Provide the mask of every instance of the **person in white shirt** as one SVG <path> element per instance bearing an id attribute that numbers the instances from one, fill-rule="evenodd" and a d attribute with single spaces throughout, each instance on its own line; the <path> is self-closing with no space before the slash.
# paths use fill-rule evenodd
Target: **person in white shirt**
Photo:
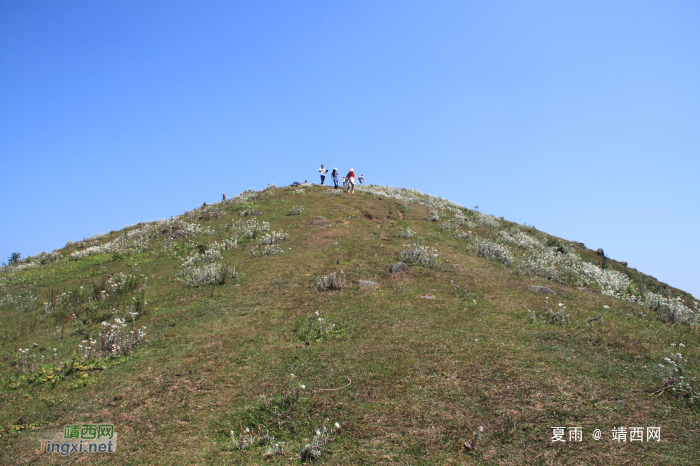
<path id="1" fill-rule="evenodd" d="M 324 185 L 325 179 L 325 174 L 329 171 L 326 169 L 324 169 L 324 165 L 322 164 L 320 169 L 319 170 L 320 175 L 321 179 L 321 185 Z"/>

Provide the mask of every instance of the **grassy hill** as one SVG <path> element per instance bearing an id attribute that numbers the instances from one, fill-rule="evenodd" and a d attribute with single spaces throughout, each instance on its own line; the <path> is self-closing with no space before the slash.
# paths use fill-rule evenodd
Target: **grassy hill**
<path id="1" fill-rule="evenodd" d="M 700 445 L 700 405 L 693 379 L 700 365 L 699 308 L 693 297 L 576 243 L 411 190 L 368 186 L 351 195 L 311 185 L 244 192 L 226 202 L 203 206 L 174 218 L 135 225 L 93 237 L 4 267 L 0 276 L 0 377 L 0 464 L 127 464 L 132 465 L 291 464 L 312 460 L 319 464 L 697 464 Z M 119 439 L 115 454 L 35 454 L 41 440 L 64 431 L 64 426 L 113 423 Z M 613 441 L 613 428 L 626 427 L 627 442 Z M 660 441 L 647 441 L 647 427 L 660 427 Z M 582 427 L 582 442 L 569 441 L 571 427 Z M 632 441 L 632 427 L 644 427 L 644 442 Z M 390 267 L 403 260 L 409 271 L 391 274 Z M 554 427 L 564 427 L 563 442 L 553 442 Z"/>

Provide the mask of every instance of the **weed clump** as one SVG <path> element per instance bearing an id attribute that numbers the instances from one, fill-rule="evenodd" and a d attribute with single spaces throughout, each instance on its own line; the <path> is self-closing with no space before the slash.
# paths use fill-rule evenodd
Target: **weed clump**
<path id="1" fill-rule="evenodd" d="M 398 237 L 402 238 L 406 238 L 409 239 L 414 237 L 415 236 L 415 232 L 408 227 L 403 227 L 399 232 Z"/>
<path id="2" fill-rule="evenodd" d="M 241 211 L 240 216 L 245 217 L 247 216 L 260 215 L 260 213 L 257 207 L 257 206 L 254 205 L 250 207 Z"/>
<path id="3" fill-rule="evenodd" d="M 478 256 L 497 261 L 505 265 L 513 265 L 513 258 L 507 246 L 502 245 L 491 241 L 475 239 L 473 248 Z"/>
<path id="4" fill-rule="evenodd" d="M 469 298 L 468 288 L 466 283 L 463 287 L 454 284 L 454 281 L 451 280 L 451 284 L 456 296 L 460 299 L 465 299 Z"/>
<path id="5" fill-rule="evenodd" d="M 278 244 L 287 239 L 289 235 L 281 230 L 279 231 L 273 231 L 260 238 L 259 244 L 263 245 L 267 245 Z"/>
<path id="6" fill-rule="evenodd" d="M 534 312 L 528 309 L 527 311 L 530 321 L 535 322 L 545 322 L 551 325 L 557 325 L 561 326 L 565 323 L 570 326 L 570 318 L 569 314 L 565 314 L 566 308 L 562 303 L 559 303 L 559 310 L 555 311 L 547 306 L 549 297 L 545 297 L 544 313 Z M 597 320 L 596 318 L 591 320 Z"/>
<path id="7" fill-rule="evenodd" d="M 103 322 L 100 334 L 97 340 L 84 340 L 83 343 L 89 343 L 89 345 L 79 345 L 79 355 L 82 360 L 96 359 L 107 357 L 115 357 L 129 353 L 137 347 L 147 340 L 146 326 L 130 330 L 127 327 L 126 319 L 115 318 L 115 324 L 110 324 L 107 322 Z M 132 329 L 135 319 L 135 315 L 132 315 Z"/>
<path id="8" fill-rule="evenodd" d="M 303 460 L 314 460 L 319 458 L 327 443 L 336 440 L 333 436 L 340 427 L 340 424 L 336 422 L 329 430 L 326 425 L 328 419 L 325 420 L 323 427 L 315 431 L 315 435 L 311 443 L 307 443 L 300 453 L 300 458 Z"/>
<path id="9" fill-rule="evenodd" d="M 294 205 L 289 211 L 288 215 L 299 215 L 304 212 L 304 208 L 303 205 Z"/>
<path id="10" fill-rule="evenodd" d="M 255 258 L 263 256 L 274 256 L 284 254 L 284 249 L 276 244 L 270 244 L 262 246 L 259 245 L 252 248 L 249 252 L 250 258 Z"/>
<path id="11" fill-rule="evenodd" d="M 410 262 L 428 267 L 438 267 L 438 256 L 437 251 L 433 248 L 421 245 L 420 243 L 414 243 L 413 245 L 407 246 L 405 245 L 399 256 L 403 262 Z"/>
<path id="12" fill-rule="evenodd" d="M 658 364 L 657 369 L 657 376 L 663 385 L 662 389 L 657 392 L 658 395 L 670 390 L 671 396 L 678 399 L 685 399 L 690 406 L 695 406 L 700 405 L 700 385 L 696 378 L 689 378 L 687 375 L 687 361 L 680 352 L 685 347 L 684 343 L 680 343 L 676 353 L 676 344 L 671 344 L 672 348 L 669 357 L 664 357 L 664 364 Z"/>
<path id="13" fill-rule="evenodd" d="M 316 314 L 310 318 L 307 325 L 305 319 L 301 318 L 296 321 L 292 332 L 302 341 L 308 343 L 312 341 L 321 341 L 330 338 L 340 336 L 347 333 L 348 329 L 342 325 L 333 323 L 324 318 L 319 316 L 319 312 L 316 310 Z"/>
<path id="14" fill-rule="evenodd" d="M 340 290 L 346 286 L 346 281 L 345 276 L 343 270 L 339 273 L 333 272 L 329 274 L 318 277 L 317 280 L 316 290 L 321 291 Z"/>
<path id="15" fill-rule="evenodd" d="M 237 279 L 238 275 L 235 268 L 231 269 L 227 264 L 221 265 L 217 263 L 213 263 L 199 267 L 194 267 L 185 269 L 179 274 L 179 278 L 186 284 L 190 286 L 198 286 L 210 284 L 225 284 L 229 278 Z"/>
<path id="16" fill-rule="evenodd" d="M 270 440 L 269 435 L 264 430 L 264 425 L 258 425 L 258 435 L 252 432 L 248 426 L 242 431 L 240 435 L 237 435 L 234 430 L 231 430 L 230 435 L 232 442 L 237 449 L 242 450 L 254 445 L 261 445 Z"/>
<path id="17" fill-rule="evenodd" d="M 254 219 L 249 220 L 241 220 L 232 222 L 228 227 L 234 234 L 236 238 L 247 239 L 258 239 L 262 234 L 270 231 L 270 224 L 264 221 L 260 222 Z"/>

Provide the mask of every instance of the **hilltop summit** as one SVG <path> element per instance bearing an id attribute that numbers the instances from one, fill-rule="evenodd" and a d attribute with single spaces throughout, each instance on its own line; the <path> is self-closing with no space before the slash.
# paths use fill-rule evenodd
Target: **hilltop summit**
<path id="1" fill-rule="evenodd" d="M 17 464 L 36 458 L 37 440 L 63 431 L 66 425 L 113 422 L 119 441 L 113 460 L 126 464 L 284 464 L 301 460 L 332 464 L 432 464 L 553 462 L 599 464 L 640 459 L 689 465 L 696 459 L 698 390 L 691 382 L 700 361 L 699 304 L 692 296 L 579 244 L 414 190 L 360 185 L 352 196 L 327 187 L 306 185 L 246 191 L 228 200 L 199 207 L 176 217 L 128 226 L 5 266 L 0 274 L 2 330 L 2 463 Z M 631 426 L 660 427 L 661 442 L 642 441 L 644 448 L 613 438 L 613 428 Z M 558 439 L 559 428 L 581 427 L 582 440 Z M 112 457 L 95 455 L 90 463 L 108 463 Z M 591 436 L 595 428 L 604 432 L 598 441 Z"/>

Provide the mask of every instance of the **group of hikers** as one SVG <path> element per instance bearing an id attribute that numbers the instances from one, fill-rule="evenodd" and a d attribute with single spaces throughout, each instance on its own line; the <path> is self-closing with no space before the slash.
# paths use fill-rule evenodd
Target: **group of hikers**
<path id="1" fill-rule="evenodd" d="M 342 178 L 342 186 L 347 188 L 347 193 L 353 194 L 356 182 L 356 178 L 354 169 L 350 168 L 346 176 Z M 334 185 L 334 189 L 338 189 L 340 182 L 338 169 L 334 168 L 330 176 L 333 181 Z M 319 171 L 321 179 L 321 185 L 324 185 L 326 176 L 329 170 L 324 168 L 323 163 Z M 357 180 L 361 186 L 364 182 L 364 176 L 362 173 L 357 179 Z"/>
<path id="2" fill-rule="evenodd" d="M 342 178 L 342 186 L 347 188 L 347 192 L 354 195 L 354 188 L 356 184 L 356 177 L 354 169 L 350 168 L 346 176 Z M 340 181 L 338 169 L 334 168 L 330 176 L 334 183 L 334 189 L 338 189 L 340 185 Z M 325 185 L 325 178 L 329 170 L 324 168 L 323 163 L 319 170 L 321 181 L 321 185 Z M 360 185 L 364 184 L 364 176 L 362 173 L 357 179 Z M 296 180 L 292 185 L 295 186 L 303 184 Z M 222 200 L 226 202 L 226 194 L 223 193 Z M 308 184 L 308 181 L 304 182 Z"/>

